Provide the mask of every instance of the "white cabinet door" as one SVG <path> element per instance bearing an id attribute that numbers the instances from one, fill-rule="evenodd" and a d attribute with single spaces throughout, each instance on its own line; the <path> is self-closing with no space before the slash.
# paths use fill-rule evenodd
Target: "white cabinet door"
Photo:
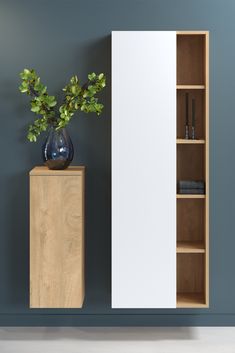
<path id="1" fill-rule="evenodd" d="M 112 35 L 112 308 L 165 308 L 176 307 L 176 32 L 170 32 L 114 31 Z"/>

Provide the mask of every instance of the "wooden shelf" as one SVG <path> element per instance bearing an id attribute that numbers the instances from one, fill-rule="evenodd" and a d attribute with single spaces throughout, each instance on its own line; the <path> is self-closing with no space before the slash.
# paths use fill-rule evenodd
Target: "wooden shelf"
<path id="1" fill-rule="evenodd" d="M 201 89 L 205 89 L 205 85 L 177 85 L 176 87 L 177 89 L 186 90 L 190 90 Z"/>
<path id="2" fill-rule="evenodd" d="M 204 194 L 177 194 L 176 197 L 178 199 L 205 199 L 206 195 Z"/>
<path id="3" fill-rule="evenodd" d="M 203 139 L 183 139 L 177 138 L 176 143 L 179 144 L 205 144 L 205 140 Z"/>
<path id="4" fill-rule="evenodd" d="M 184 241 L 180 241 L 178 242 L 177 243 L 177 253 L 205 253 L 205 248 L 203 243 L 201 242 L 194 242 Z"/>
<path id="5" fill-rule="evenodd" d="M 203 293 L 177 293 L 177 308 L 198 308 L 200 307 L 205 308 L 209 306 L 205 303 L 205 301 Z"/>

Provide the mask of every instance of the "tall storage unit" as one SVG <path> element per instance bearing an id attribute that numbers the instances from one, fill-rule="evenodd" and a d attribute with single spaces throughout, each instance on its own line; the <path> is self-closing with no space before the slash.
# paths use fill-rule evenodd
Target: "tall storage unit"
<path id="1" fill-rule="evenodd" d="M 84 259 L 84 209 L 85 171 L 84 167 L 70 167 L 64 170 L 50 170 L 45 167 L 35 167 L 30 173 L 30 308 L 80 308 L 83 304 L 85 290 Z"/>
<path id="2" fill-rule="evenodd" d="M 112 35 L 112 308 L 164 308 L 187 307 L 207 307 L 209 303 L 209 221 L 209 79 L 208 56 L 208 32 L 143 31 L 114 31 Z M 203 193 L 188 194 L 177 193 L 177 180 L 190 182 L 199 181 L 206 185 Z M 195 139 L 185 139 L 185 96 L 188 96 L 188 108 L 190 113 L 194 101 L 194 111 Z"/>

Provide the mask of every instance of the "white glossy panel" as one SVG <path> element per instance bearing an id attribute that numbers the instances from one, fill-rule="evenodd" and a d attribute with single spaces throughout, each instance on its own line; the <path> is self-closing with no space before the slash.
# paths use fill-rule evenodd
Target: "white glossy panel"
<path id="1" fill-rule="evenodd" d="M 176 307 L 176 32 L 112 32 L 112 308 L 159 308 Z"/>

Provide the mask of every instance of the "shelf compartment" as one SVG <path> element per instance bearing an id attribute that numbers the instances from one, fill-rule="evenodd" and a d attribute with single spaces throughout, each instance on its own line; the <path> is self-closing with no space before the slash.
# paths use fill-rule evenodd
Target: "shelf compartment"
<path id="1" fill-rule="evenodd" d="M 193 307 L 193 302 L 190 303 L 190 298 L 196 302 L 201 304 L 205 304 L 204 294 L 205 292 L 205 254 L 199 253 L 177 253 L 177 293 L 178 299 L 181 295 L 181 306 L 182 304 L 182 298 L 188 298 L 189 302 L 188 305 Z"/>
<path id="2" fill-rule="evenodd" d="M 178 34 L 177 37 L 177 85 L 204 85 L 205 81 L 205 35 L 182 35 Z"/>
<path id="3" fill-rule="evenodd" d="M 205 180 L 205 156 L 204 145 L 200 144 L 192 144 L 186 145 L 182 144 L 177 144 L 177 180 Z"/>
<path id="4" fill-rule="evenodd" d="M 181 241 L 177 242 L 177 253 L 205 253 L 205 247 L 203 242 L 198 242 L 184 241 Z"/>
<path id="5" fill-rule="evenodd" d="M 204 294 L 202 293 L 177 293 L 177 308 L 188 308 L 192 307 L 194 308 L 207 307 L 206 303 L 205 302 Z"/>
<path id="6" fill-rule="evenodd" d="M 203 139 L 182 139 L 178 138 L 176 141 L 177 144 L 205 144 L 205 140 Z"/>
<path id="7" fill-rule="evenodd" d="M 205 89 L 205 85 L 176 85 L 176 88 L 179 90 L 183 90 L 181 89 L 188 90 L 193 90 L 198 89 L 196 90 L 201 90 Z"/>
<path id="8" fill-rule="evenodd" d="M 197 242 L 204 243 L 205 239 L 204 234 L 205 236 L 205 200 L 197 198 L 195 199 L 178 199 L 177 202 L 177 242 Z"/>
<path id="9" fill-rule="evenodd" d="M 190 94 L 189 95 L 189 118 L 190 132 L 191 134 L 192 114 L 192 98 L 196 99 L 195 100 L 195 133 L 196 139 L 205 140 L 205 92 L 201 90 L 194 89 L 189 91 L 186 88 L 181 90 L 177 90 L 177 138 L 181 140 L 185 138 L 185 124 L 186 116 L 185 105 L 186 93 Z M 196 141 L 195 139 L 191 141 Z"/>

